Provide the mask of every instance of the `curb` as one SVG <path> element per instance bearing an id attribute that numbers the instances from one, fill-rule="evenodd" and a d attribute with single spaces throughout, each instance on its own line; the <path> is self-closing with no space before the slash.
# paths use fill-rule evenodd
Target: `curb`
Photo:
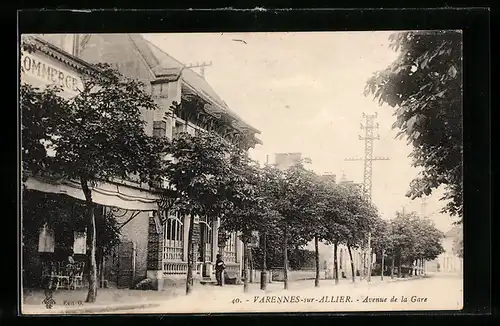
<path id="1" fill-rule="evenodd" d="M 104 312 L 109 313 L 115 311 L 140 309 L 156 307 L 161 305 L 160 301 L 155 303 L 130 304 L 126 304 L 107 306 L 92 306 L 77 308 L 59 309 L 49 310 L 44 310 L 44 312 L 21 313 L 24 315 L 30 315 L 63 314 L 76 314 L 95 313 Z"/>
<path id="2" fill-rule="evenodd" d="M 391 280 L 388 282 L 402 282 L 406 281 L 419 280 L 424 279 L 429 277 L 423 276 L 421 276 L 419 277 L 406 278 L 396 279 Z"/>

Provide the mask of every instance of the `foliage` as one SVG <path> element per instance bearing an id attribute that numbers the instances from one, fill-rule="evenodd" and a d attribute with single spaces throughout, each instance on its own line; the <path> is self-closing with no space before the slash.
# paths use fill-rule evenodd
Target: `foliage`
<path id="1" fill-rule="evenodd" d="M 371 246 L 374 253 L 377 254 L 377 258 L 383 251 L 385 255 L 392 256 L 393 245 L 392 241 L 391 232 L 391 224 L 387 221 L 379 218 L 375 220 L 375 224 L 371 236 Z"/>
<path id="2" fill-rule="evenodd" d="M 315 221 L 319 220 L 320 212 L 315 199 L 318 197 L 317 188 L 317 178 L 313 172 L 306 170 L 302 164 L 296 164 L 285 171 L 282 178 L 278 179 L 278 192 L 274 195 L 276 196 L 275 209 L 282 217 L 282 224 L 288 228 L 292 232 L 290 235 L 296 237 L 302 237 L 304 242 L 310 241 L 316 233 L 314 225 L 318 225 Z"/>
<path id="3" fill-rule="evenodd" d="M 457 257 L 462 258 L 463 258 L 463 231 L 460 229 L 455 235 L 453 239 L 453 246 L 452 251 Z"/>
<path id="4" fill-rule="evenodd" d="M 213 219 L 221 216 L 227 208 L 228 202 L 225 198 L 225 193 L 231 171 L 230 159 L 231 145 L 215 133 L 204 133 L 197 135 L 191 135 L 182 131 L 172 142 L 168 152 L 172 158 L 164 165 L 164 177 L 169 181 L 171 189 L 173 189 L 176 200 L 173 207 L 180 212 L 192 216 L 209 217 Z"/>
<path id="5" fill-rule="evenodd" d="M 110 210 L 106 210 L 106 213 L 100 218 L 96 220 L 96 226 L 97 234 L 96 238 L 97 244 L 97 248 L 99 248 L 100 255 L 105 256 L 111 253 L 112 249 L 120 243 L 120 236 L 121 232 L 120 225 Z"/>
<path id="6" fill-rule="evenodd" d="M 334 234 L 337 239 L 353 248 L 364 246 L 368 234 L 373 228 L 378 217 L 378 212 L 375 206 L 366 199 L 358 187 L 348 184 L 338 184 L 335 189 L 335 198 L 332 202 L 331 212 L 336 215 L 337 222 L 335 226 L 336 230 Z"/>
<path id="7" fill-rule="evenodd" d="M 315 267 L 315 252 L 310 250 L 304 249 L 299 249 L 295 248 L 289 251 L 289 256 L 288 256 L 290 264 L 290 269 L 294 270 L 307 269 Z"/>
<path id="8" fill-rule="evenodd" d="M 23 192 L 22 231 L 23 241 L 30 239 L 37 243 L 40 230 L 45 224 L 51 229 L 55 231 L 56 237 L 63 236 L 69 237 L 62 242 L 72 245 L 73 237 L 73 231 L 78 230 L 83 231 L 88 226 L 88 222 L 85 216 L 85 202 L 79 200 L 65 195 L 39 192 L 31 190 L 27 190 Z M 104 255 L 108 254 L 113 247 L 119 243 L 120 232 L 117 221 L 109 211 L 102 219 L 98 219 L 96 224 L 97 234 L 97 247 L 101 249 Z M 64 230 L 69 230 L 69 232 L 64 232 Z M 56 239 L 57 242 L 62 239 Z"/>
<path id="9" fill-rule="evenodd" d="M 422 168 L 420 176 L 412 181 L 407 195 L 412 199 L 431 194 L 432 190 L 444 184 L 446 192 L 442 200 L 450 200 L 443 210 L 462 218 L 463 191 L 462 176 L 463 131 L 462 110 L 462 34 L 457 31 L 412 31 L 390 35 L 391 47 L 396 51 L 400 51 L 399 57 L 385 70 L 377 72 L 368 80 L 364 95 L 374 94 L 374 99 L 378 99 L 379 103 L 386 103 L 393 107 L 398 107 L 395 111 L 396 121 L 392 127 L 401 129 L 397 136 L 406 136 L 409 143 L 413 144 L 412 160 L 414 166 Z"/>
<path id="10" fill-rule="evenodd" d="M 183 214 L 191 216 L 188 235 L 188 259 L 186 289 L 186 294 L 191 293 L 193 282 L 193 263 L 194 259 L 192 250 L 194 225 L 193 218 L 197 216 L 204 219 L 208 222 L 212 221 L 221 216 L 231 208 L 231 202 L 226 199 L 227 184 L 231 182 L 231 157 L 232 145 L 217 134 L 210 132 L 191 135 L 183 131 L 173 140 L 168 153 L 170 158 L 165 165 L 163 177 L 169 181 L 168 195 L 175 198 L 171 208 Z"/>
<path id="11" fill-rule="evenodd" d="M 60 88 L 52 87 L 41 91 L 28 85 L 21 85 L 21 101 L 23 148 L 23 165 L 33 171 L 47 168 L 69 179 L 83 179 L 96 182 L 116 178 L 126 179 L 130 174 L 138 174 L 142 181 L 150 181 L 151 176 L 157 174 L 160 167 L 161 155 L 166 150 L 166 143 L 160 139 L 148 136 L 145 131 L 145 122 L 141 118 L 141 111 L 146 110 L 155 110 L 157 106 L 148 94 L 143 91 L 143 85 L 135 80 L 124 78 L 118 72 L 107 65 L 101 64 L 98 68 L 102 71 L 103 79 L 84 78 L 84 89 L 72 99 L 65 99 L 59 94 Z M 47 154 L 46 149 L 54 150 L 55 154 L 51 157 Z M 40 143 L 46 144 L 42 150 Z"/>
<path id="12" fill-rule="evenodd" d="M 228 177 L 228 181 L 225 186 L 225 198 L 228 202 L 226 211 L 223 217 L 221 227 L 228 232 L 241 232 L 242 236 L 245 237 L 244 241 L 249 242 L 246 238 L 250 236 L 252 231 L 258 231 L 265 232 L 273 223 L 272 218 L 276 216 L 272 210 L 264 192 L 264 176 L 260 167 L 256 162 L 251 161 L 246 152 L 238 148 L 233 148 L 230 159 L 231 168 Z"/>
<path id="13" fill-rule="evenodd" d="M 66 228 L 76 230 L 81 230 L 85 228 L 87 224 L 85 217 L 85 204 L 69 196 L 47 193 L 30 190 L 23 191 L 22 204 L 23 209 L 22 214 L 22 230 L 23 238 L 29 238 L 38 239 L 38 235 L 41 228 L 46 224 L 50 229 L 57 230 L 62 228 Z"/>
<path id="14" fill-rule="evenodd" d="M 280 267 L 284 267 L 283 254 L 283 240 L 284 234 L 283 229 L 276 226 L 272 226 L 267 229 L 264 234 L 266 235 L 266 260 L 268 268 Z M 287 242 L 289 267 L 292 269 L 299 269 L 309 264 L 302 264 L 301 252 L 306 249 L 302 249 L 306 244 L 302 237 L 298 236 L 292 236 L 293 230 L 291 232 L 287 238 Z M 252 249 L 252 256 L 254 261 L 254 265 L 257 269 L 261 268 L 263 260 L 263 247 L 261 246 Z M 262 236 L 260 242 L 262 245 Z"/>
<path id="15" fill-rule="evenodd" d="M 404 214 L 398 212 L 395 219 L 391 220 L 391 235 L 394 253 L 397 260 L 404 264 L 411 264 L 416 259 L 431 260 L 437 258 L 437 256 L 444 252 L 442 241 L 444 234 L 436 228 L 430 220 L 420 218 L 416 213 Z"/>
<path id="16" fill-rule="evenodd" d="M 143 111 L 157 109 L 155 102 L 144 90 L 142 83 L 126 78 L 106 64 L 97 64 L 97 68 L 101 74 L 99 79 L 82 76 L 83 88 L 74 98 L 64 98 L 60 93 L 61 87 L 48 87 L 43 90 L 22 84 L 20 97 L 22 140 L 22 158 L 23 170 L 36 174 L 48 174 L 70 179 L 79 180 L 86 199 L 86 213 L 89 225 L 90 257 L 90 278 L 87 302 L 95 302 L 97 293 L 96 240 L 96 221 L 90 186 L 96 183 L 117 178 L 125 179 L 132 175 L 136 175 L 144 182 L 155 182 L 161 174 L 162 160 L 168 144 L 164 139 L 148 136 L 145 130 L 146 123 L 141 118 Z"/>

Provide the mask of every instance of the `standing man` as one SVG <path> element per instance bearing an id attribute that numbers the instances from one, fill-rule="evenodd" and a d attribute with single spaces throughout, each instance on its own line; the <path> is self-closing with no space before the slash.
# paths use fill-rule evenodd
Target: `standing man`
<path id="1" fill-rule="evenodd" d="M 225 265 L 222 259 L 220 254 L 217 254 L 216 259 L 216 275 L 217 285 L 219 286 L 223 286 L 223 272 L 225 268 Z"/>

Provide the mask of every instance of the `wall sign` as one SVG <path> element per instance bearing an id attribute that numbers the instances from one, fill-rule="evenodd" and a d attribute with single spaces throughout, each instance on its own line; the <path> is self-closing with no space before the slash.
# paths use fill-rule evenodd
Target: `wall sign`
<path id="1" fill-rule="evenodd" d="M 39 234 L 39 240 L 38 251 L 41 252 L 49 252 L 53 253 L 55 248 L 55 239 L 54 230 L 48 228 L 47 225 L 44 225 Z"/>
<path id="2" fill-rule="evenodd" d="M 74 235 L 74 241 L 73 250 L 74 254 L 86 254 L 86 249 L 87 243 L 86 232 L 76 232 L 75 230 Z"/>
<path id="3" fill-rule="evenodd" d="M 43 84 L 41 85 L 57 85 L 62 87 L 63 91 L 75 94 L 78 94 L 83 88 L 83 84 L 81 79 L 76 72 L 70 70 L 62 63 L 48 59 L 45 59 L 28 52 L 23 52 L 21 59 L 21 81 L 25 82 L 24 77 L 28 76 L 34 78 Z M 40 85 L 32 85 L 36 87 Z"/>

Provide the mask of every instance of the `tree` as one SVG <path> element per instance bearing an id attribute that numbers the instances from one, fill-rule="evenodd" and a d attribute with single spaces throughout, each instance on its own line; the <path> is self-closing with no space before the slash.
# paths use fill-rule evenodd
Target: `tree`
<path id="1" fill-rule="evenodd" d="M 391 47 L 396 51 L 400 51 L 399 57 L 385 70 L 374 73 L 366 85 L 365 95 L 373 94 L 380 104 L 385 103 L 397 108 L 394 114 L 397 118 L 392 128 L 400 128 L 399 137 L 406 136 L 409 143 L 413 144 L 412 158 L 414 166 L 422 169 L 420 175 L 412 181 L 407 195 L 413 199 L 425 195 L 430 195 L 434 188 L 444 185 L 446 192 L 442 199 L 450 201 L 442 210 L 456 216 L 461 222 L 463 214 L 463 158 L 462 83 L 462 34 L 457 31 L 412 31 L 390 35 Z"/>
<path id="2" fill-rule="evenodd" d="M 324 180 L 317 191 L 316 199 L 317 205 L 320 210 L 320 217 L 315 225 L 316 226 L 315 241 L 315 248 L 317 248 L 317 242 L 319 237 L 330 245 L 334 245 L 334 266 L 335 282 L 337 285 L 339 281 L 338 274 L 338 262 L 337 251 L 338 245 L 346 239 L 346 235 L 349 231 L 345 222 L 348 212 L 343 201 L 348 198 L 342 198 L 343 194 L 340 187 Z M 316 280 L 319 276 L 319 271 L 317 268 L 316 273 Z"/>
<path id="3" fill-rule="evenodd" d="M 227 182 L 225 186 L 225 194 L 224 198 L 229 202 L 226 205 L 226 210 L 221 221 L 221 228 L 227 232 L 237 232 L 241 234 L 241 239 L 244 245 L 245 267 L 244 292 L 248 290 L 248 280 L 249 276 L 247 259 L 251 254 L 248 245 L 252 239 L 252 232 L 257 231 L 262 234 L 272 226 L 273 213 L 270 207 L 270 202 L 266 200 L 264 189 L 265 185 L 263 172 L 260 167 L 256 162 L 251 161 L 246 152 L 239 147 L 233 147 L 230 160 L 231 166 L 231 171 L 227 178 Z"/>
<path id="4" fill-rule="evenodd" d="M 418 247 L 416 258 L 423 260 L 432 260 L 437 258 L 440 254 L 444 253 L 444 249 L 442 245 L 442 241 L 444 237 L 444 233 L 436 228 L 434 224 L 431 220 L 419 218 L 417 222 L 418 234 L 419 235 L 417 245 L 417 249 Z"/>
<path id="5" fill-rule="evenodd" d="M 373 251 L 377 257 L 381 257 L 381 275 L 382 279 L 385 268 L 384 263 L 388 263 L 385 260 L 385 256 L 392 257 L 393 244 L 391 234 L 391 227 L 389 222 L 380 218 L 375 220 L 375 224 L 371 236 L 371 246 Z"/>
<path id="6" fill-rule="evenodd" d="M 305 169 L 301 162 L 294 165 L 284 172 L 284 177 L 279 180 L 279 191 L 275 194 L 277 201 L 276 209 L 282 217 L 281 224 L 283 231 L 284 279 L 284 288 L 288 290 L 288 251 L 289 237 L 291 236 L 306 244 L 311 238 L 310 225 L 312 225 L 311 221 L 311 217 L 318 214 L 314 211 L 315 201 L 315 182 L 316 178 L 314 173 Z"/>
<path id="7" fill-rule="evenodd" d="M 145 122 L 141 118 L 141 111 L 158 109 L 155 101 L 144 91 L 142 83 L 126 78 L 106 64 L 97 64 L 97 68 L 101 73 L 101 78 L 83 77 L 83 88 L 78 95 L 70 99 L 66 99 L 59 95 L 60 88 L 52 87 L 42 90 L 23 84 L 21 88 L 20 104 L 21 112 L 23 168 L 34 174 L 48 174 L 79 181 L 85 196 L 85 215 L 89 223 L 90 255 L 89 259 L 90 275 L 87 302 L 95 302 L 97 294 L 96 238 L 96 224 L 91 187 L 102 181 L 118 178 L 125 179 L 133 175 L 138 175 L 142 182 L 149 182 L 160 172 L 162 156 L 168 144 L 161 139 L 148 136 L 145 131 Z"/>
<path id="8" fill-rule="evenodd" d="M 226 194 L 227 185 L 232 181 L 228 178 L 232 176 L 231 165 L 231 157 L 232 145 L 217 134 L 209 132 L 193 136 L 183 132 L 174 139 L 169 149 L 171 159 L 165 164 L 164 177 L 168 180 L 176 198 L 173 208 L 182 214 L 191 216 L 188 235 L 188 266 L 186 284 L 186 294 L 192 293 L 194 257 L 193 253 L 193 241 L 194 221 L 195 217 L 205 218 L 207 222 L 212 221 L 219 217 L 229 209 Z"/>
<path id="9" fill-rule="evenodd" d="M 334 205 L 331 209 L 332 213 L 336 215 L 334 227 L 335 231 L 330 231 L 330 234 L 334 236 L 331 240 L 346 244 L 350 258 L 351 264 L 352 279 L 355 283 L 355 273 L 352 252 L 352 248 L 362 248 L 366 245 L 368 233 L 372 231 L 375 221 L 378 217 L 378 213 L 376 207 L 369 201 L 366 198 L 358 187 L 348 184 L 339 184 L 336 187 Z M 335 278 L 337 282 L 338 274 Z"/>
<path id="10" fill-rule="evenodd" d="M 441 244 L 444 234 L 435 227 L 430 220 L 421 218 L 414 212 L 407 214 L 397 212 L 395 219 L 391 220 L 391 228 L 394 258 L 398 262 L 399 268 L 398 272 L 400 275 L 402 266 L 413 266 L 413 262 L 418 259 L 422 261 L 435 259 L 440 254 L 445 251 Z"/>
<path id="11" fill-rule="evenodd" d="M 328 232 L 335 221 L 329 213 L 330 213 L 329 209 L 335 200 L 334 196 L 332 195 L 334 190 L 333 185 L 323 180 L 319 177 L 310 173 L 305 176 L 309 179 L 310 192 L 312 189 L 312 193 L 304 208 L 304 217 L 301 221 L 302 225 L 301 231 L 305 240 L 314 240 L 315 274 L 315 287 L 319 287 L 320 270 L 319 253 L 319 242 L 328 239 Z"/>

